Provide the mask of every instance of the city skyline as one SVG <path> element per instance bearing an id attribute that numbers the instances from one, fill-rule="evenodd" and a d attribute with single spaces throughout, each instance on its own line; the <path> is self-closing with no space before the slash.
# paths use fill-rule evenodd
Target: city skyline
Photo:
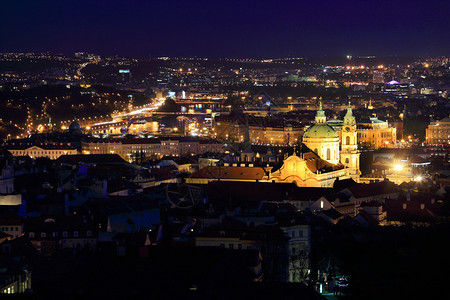
<path id="1" fill-rule="evenodd" d="M 93 3 L 82 1 L 67 1 L 60 3 L 53 1 L 25 1 L 5 3 L 0 15 L 0 33 L 3 37 L 0 52 L 46 52 L 67 54 L 82 51 L 105 55 L 133 56 L 138 57 L 177 56 L 230 57 L 278 57 L 319 56 L 371 55 L 382 56 L 425 56 L 448 55 L 449 43 L 444 34 L 450 30 L 445 14 L 449 7 L 448 1 L 425 2 L 417 0 L 413 1 L 373 1 L 369 4 L 350 1 L 322 1 L 318 3 L 293 2 L 278 4 L 267 1 L 255 1 L 218 3 L 202 1 L 186 3 L 180 1 L 143 3 L 136 1 L 129 2 L 125 5 L 118 1 L 97 1 Z"/>
<path id="2" fill-rule="evenodd" d="M 0 21 L 0 295 L 15 294 L 43 298 L 62 298 L 243 299 L 418 299 L 450 299 L 450 292 L 445 289 L 450 248 L 443 240 L 450 235 L 450 45 L 449 0 L 425 1 L 420 0 L 322 1 L 155 1 L 18 0 L 1 2 Z"/>

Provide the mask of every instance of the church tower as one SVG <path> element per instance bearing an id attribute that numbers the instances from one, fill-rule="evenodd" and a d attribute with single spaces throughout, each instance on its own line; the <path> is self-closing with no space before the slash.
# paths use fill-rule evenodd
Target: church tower
<path id="1" fill-rule="evenodd" d="M 356 122 L 355 118 L 352 113 L 352 109 L 349 101 L 346 115 L 345 115 L 343 123 L 342 131 L 341 150 L 340 154 L 341 162 L 344 166 L 348 168 L 350 177 L 359 183 L 360 169 L 360 153 L 357 147 L 357 137 Z"/>

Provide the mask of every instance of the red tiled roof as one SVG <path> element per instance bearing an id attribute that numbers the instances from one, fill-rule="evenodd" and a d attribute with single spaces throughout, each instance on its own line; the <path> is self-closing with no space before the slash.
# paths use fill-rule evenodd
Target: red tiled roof
<path id="1" fill-rule="evenodd" d="M 68 164 L 87 163 L 87 164 L 92 163 L 126 163 L 126 161 L 121 158 L 118 154 L 91 154 L 89 155 L 63 155 L 59 157 L 56 161 L 56 163 Z"/>
<path id="2" fill-rule="evenodd" d="M 265 175 L 265 170 L 260 167 L 212 167 L 208 166 L 201 169 L 192 174 L 191 178 L 199 178 L 222 179 L 231 179 L 254 180 L 261 180 Z"/>
<path id="3" fill-rule="evenodd" d="M 307 160 L 306 161 L 307 168 L 312 172 L 316 173 L 318 169 L 319 170 L 326 168 L 332 168 L 335 166 L 334 165 L 322 159 L 316 154 L 312 152 L 308 152 L 303 154 L 303 159 Z"/>
<path id="4" fill-rule="evenodd" d="M 386 199 L 384 206 L 384 208 L 387 213 L 387 219 L 390 221 L 410 221 L 429 222 L 436 221 L 438 217 L 433 211 L 438 211 L 437 206 L 440 206 L 440 203 L 430 204 L 421 203 L 421 201 L 411 201 L 396 199 Z"/>
<path id="5" fill-rule="evenodd" d="M 382 181 L 384 182 L 380 182 L 368 184 L 361 184 L 352 186 L 348 188 L 352 193 L 355 198 L 363 198 L 371 196 L 394 193 L 398 191 L 397 187 L 394 183 L 387 181 Z"/>

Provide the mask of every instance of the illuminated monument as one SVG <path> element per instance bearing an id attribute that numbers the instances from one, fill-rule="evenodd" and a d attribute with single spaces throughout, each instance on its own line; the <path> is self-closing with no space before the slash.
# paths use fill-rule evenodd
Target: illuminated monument
<path id="1" fill-rule="evenodd" d="M 340 151 L 341 162 L 344 166 L 348 168 L 348 175 L 356 181 L 359 181 L 359 177 L 361 173 L 359 165 L 360 161 L 360 153 L 357 148 L 357 133 L 356 122 L 355 118 L 352 113 L 352 109 L 350 103 L 349 104 L 346 114 L 344 118 L 342 132 L 341 153 Z"/>
<path id="2" fill-rule="evenodd" d="M 351 179 L 359 182 L 359 152 L 357 148 L 356 122 L 352 114 L 352 110 L 349 105 L 343 122 L 344 126 L 341 143 L 337 132 L 327 123 L 326 117 L 321 104 L 315 119 L 315 124 L 307 129 L 303 137 L 303 147 L 296 153 L 295 148 L 292 155 L 285 158 L 280 168 L 268 168 L 248 166 L 211 166 L 205 167 L 196 172 L 187 180 L 189 183 L 204 184 L 214 180 L 230 181 L 267 182 L 293 183 L 300 187 L 333 187 L 336 180 Z"/>
<path id="3" fill-rule="evenodd" d="M 297 186 L 312 187 L 332 187 L 336 179 L 347 179 L 351 178 L 358 182 L 360 174 L 359 165 L 359 158 L 360 154 L 357 148 L 357 140 L 356 123 L 350 104 L 344 119 L 344 128 L 342 134 L 341 152 L 339 148 L 340 143 L 338 134 L 332 127 L 327 124 L 325 113 L 322 108 L 322 103 L 317 112 L 314 125 L 307 129 L 303 137 L 303 144 L 309 148 L 312 152 L 301 153 L 300 157 L 295 154 L 285 159 L 281 168 L 271 173 L 270 180 L 277 182 L 294 182 Z"/>

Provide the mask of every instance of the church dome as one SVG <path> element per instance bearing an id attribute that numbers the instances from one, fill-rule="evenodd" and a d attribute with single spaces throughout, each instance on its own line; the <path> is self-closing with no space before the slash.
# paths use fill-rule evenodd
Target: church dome
<path id="1" fill-rule="evenodd" d="M 339 137 L 336 131 L 330 126 L 326 124 L 322 124 L 318 125 L 314 125 L 307 129 L 303 136 L 305 138 L 339 138 Z"/>
<path id="2" fill-rule="evenodd" d="M 325 113 L 322 108 L 322 104 L 320 101 L 320 105 L 319 109 L 316 114 L 315 121 L 315 125 L 314 125 L 307 129 L 303 136 L 305 138 L 339 138 L 338 134 L 337 133 L 332 127 L 327 124 Z"/>
<path id="3" fill-rule="evenodd" d="M 69 133 L 72 134 L 80 134 L 82 133 L 82 129 L 79 123 L 75 121 L 71 123 L 69 127 Z"/>

